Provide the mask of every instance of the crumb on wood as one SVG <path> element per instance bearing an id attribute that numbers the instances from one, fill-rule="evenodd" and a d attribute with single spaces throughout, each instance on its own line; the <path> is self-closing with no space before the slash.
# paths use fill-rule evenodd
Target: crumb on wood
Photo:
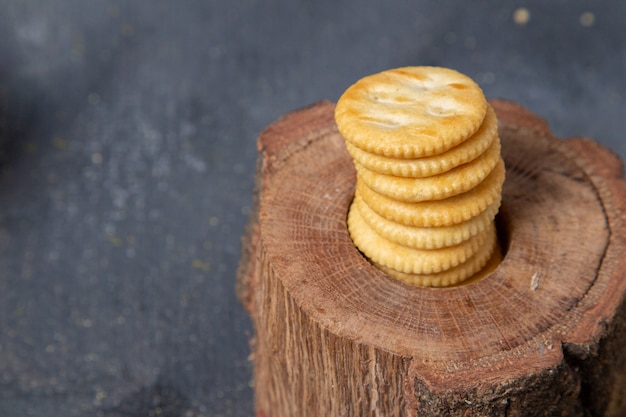
<path id="1" fill-rule="evenodd" d="M 530 288 L 532 291 L 536 291 L 538 289 L 539 283 L 539 273 L 537 272 L 535 272 L 531 278 L 530 284 Z"/>

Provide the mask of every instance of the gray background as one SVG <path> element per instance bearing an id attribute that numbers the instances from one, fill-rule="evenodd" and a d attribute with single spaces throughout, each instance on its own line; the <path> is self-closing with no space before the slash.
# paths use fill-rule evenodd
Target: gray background
<path id="1" fill-rule="evenodd" d="M 248 343 L 252 325 L 234 295 L 234 278 L 240 251 L 239 241 L 250 210 L 257 134 L 281 114 L 323 99 L 335 100 L 348 85 L 367 74 L 403 65 L 443 65 L 462 71 L 480 83 L 487 96 L 515 100 L 546 118 L 559 136 L 583 135 L 593 137 L 625 158 L 626 82 L 626 1 L 557 1 L 265 0 L 133 0 L 0 0 L 0 416 L 252 416 L 253 412 Z M 517 24 L 513 16 L 518 8 L 527 8 L 531 18 Z"/>

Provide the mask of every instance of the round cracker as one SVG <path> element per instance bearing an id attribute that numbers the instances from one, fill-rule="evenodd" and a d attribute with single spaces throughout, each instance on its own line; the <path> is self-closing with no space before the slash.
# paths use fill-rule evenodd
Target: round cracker
<path id="1" fill-rule="evenodd" d="M 482 245 L 488 244 L 489 240 L 495 238 L 495 224 L 491 224 L 485 231 L 455 246 L 432 250 L 423 250 L 411 248 L 392 242 L 374 232 L 363 219 L 353 204 L 348 214 L 348 229 L 355 246 L 369 259 L 373 262 L 404 273 L 421 274 L 430 274 L 443 272 L 462 264 L 480 249 Z"/>
<path id="2" fill-rule="evenodd" d="M 443 272 L 432 274 L 407 274 L 381 265 L 373 264 L 383 272 L 399 280 L 412 285 L 436 287 L 446 287 L 456 285 L 463 285 L 471 283 L 489 273 L 493 271 L 497 265 L 501 260 L 501 253 L 497 239 L 490 239 L 487 243 L 482 246 L 474 255 L 465 262 L 455 267 Z"/>
<path id="3" fill-rule="evenodd" d="M 448 226 L 466 221 L 478 215 L 492 204 L 500 204 L 502 187 L 505 177 L 504 161 L 500 160 L 494 169 L 483 182 L 467 192 L 443 200 L 409 203 L 395 200 L 377 193 L 361 181 L 357 181 L 357 190 L 364 202 L 378 214 L 387 219 L 407 226 L 430 227 Z"/>
<path id="4" fill-rule="evenodd" d="M 367 186 L 376 192 L 399 201 L 410 202 L 417 202 L 429 200 L 442 200 L 463 193 L 477 186 L 490 174 L 501 159 L 500 152 L 500 141 L 496 140 L 484 153 L 474 160 L 442 174 L 424 178 L 412 178 L 400 177 L 376 173 L 355 162 L 355 166 L 359 177 Z"/>
<path id="5" fill-rule="evenodd" d="M 374 154 L 363 150 L 346 141 L 346 147 L 352 158 L 364 167 L 372 171 L 382 174 L 416 178 L 421 178 L 440 174 L 473 160 L 486 151 L 498 138 L 498 124 L 496 115 L 492 107 L 488 105 L 486 116 L 483 123 L 476 133 L 462 143 L 443 153 L 423 158 L 409 159 L 390 158 Z"/>
<path id="6" fill-rule="evenodd" d="M 451 69 L 438 67 L 405 67 L 385 71 L 363 78 L 348 88 L 338 100 L 335 111 L 335 118 L 339 131 L 348 142 L 368 152 L 394 158 L 418 158 L 442 153 L 464 141 L 478 130 L 486 115 L 487 103 L 480 87 L 469 77 Z"/>
<path id="7" fill-rule="evenodd" d="M 389 220 L 379 215 L 366 204 L 357 191 L 355 195 L 353 207 L 357 209 L 363 219 L 373 231 L 385 238 L 401 245 L 417 249 L 437 249 L 457 245 L 484 231 L 493 220 L 499 209 L 499 204 L 495 203 L 487 207 L 485 211 L 467 221 L 449 226 L 437 227 L 418 227 L 406 226 Z"/>

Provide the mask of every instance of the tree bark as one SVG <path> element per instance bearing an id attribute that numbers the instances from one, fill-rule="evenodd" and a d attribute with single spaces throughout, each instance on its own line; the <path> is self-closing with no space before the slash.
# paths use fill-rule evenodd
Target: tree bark
<path id="1" fill-rule="evenodd" d="M 255 206 L 244 243 L 238 276 L 238 295 L 253 319 L 256 334 L 252 342 L 257 415 L 262 417 L 317 416 L 618 416 L 626 415 L 626 191 L 620 159 L 591 139 L 556 139 L 543 120 L 512 102 L 491 101 L 499 118 L 503 157 L 507 167 L 502 208 L 496 220 L 504 259 L 494 272 L 477 282 L 452 288 L 412 287 L 389 277 L 370 265 L 354 246 L 346 229 L 346 215 L 354 192 L 355 171 L 333 120 L 334 104 L 325 102 L 284 116 L 260 134 Z"/>

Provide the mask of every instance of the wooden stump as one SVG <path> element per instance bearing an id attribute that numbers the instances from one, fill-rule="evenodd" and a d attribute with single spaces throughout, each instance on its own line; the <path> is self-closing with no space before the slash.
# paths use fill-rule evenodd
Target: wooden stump
<path id="1" fill-rule="evenodd" d="M 252 343 L 257 415 L 265 417 L 313 416 L 626 416 L 626 190 L 621 163 L 615 155 L 589 139 L 577 138 L 564 140 L 553 137 L 544 121 L 512 102 L 492 101 L 498 115 L 507 177 L 503 192 L 503 205 L 497 220 L 504 260 L 492 274 L 469 285 L 450 288 L 426 288 L 409 286 L 391 278 L 371 266 L 353 245 L 346 228 L 346 214 L 354 192 L 355 172 L 333 119 L 334 104 L 326 102 L 286 115 L 263 131 L 258 141 L 259 159 L 255 208 L 244 243 L 238 278 L 239 296 L 253 319 L 256 334 Z"/>

